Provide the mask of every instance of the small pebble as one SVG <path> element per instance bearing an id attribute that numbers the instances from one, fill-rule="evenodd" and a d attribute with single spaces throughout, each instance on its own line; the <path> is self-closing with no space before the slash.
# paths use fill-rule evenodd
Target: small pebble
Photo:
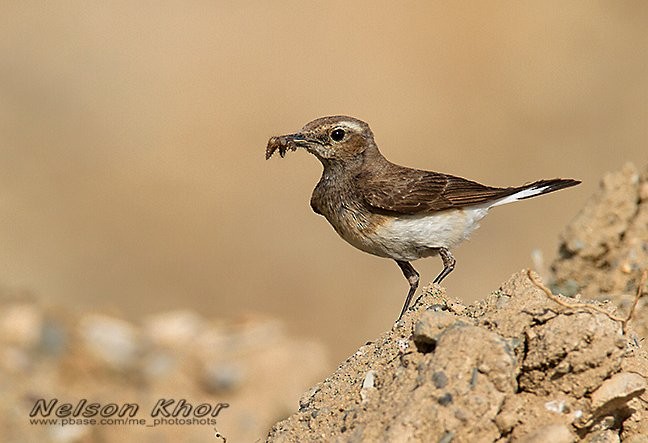
<path id="1" fill-rule="evenodd" d="M 450 393 L 446 393 L 437 399 L 437 402 L 442 406 L 446 406 L 452 403 L 453 399 L 452 395 Z"/>
<path id="2" fill-rule="evenodd" d="M 362 389 L 374 388 L 376 372 L 373 370 L 369 370 L 366 374 L 364 380 L 363 379 Z"/>
<path id="3" fill-rule="evenodd" d="M 562 414 L 568 411 L 568 409 L 564 400 L 555 400 L 544 403 L 545 408 L 550 411 L 558 414 Z"/>
<path id="4" fill-rule="evenodd" d="M 234 390 L 241 386 L 245 378 L 244 370 L 242 366 L 234 362 L 220 362 L 214 363 L 206 364 L 203 373 L 203 381 L 205 386 L 209 391 L 218 393 L 225 392 L 229 392 Z"/>
<path id="5" fill-rule="evenodd" d="M 454 438 L 454 432 L 450 431 L 448 431 L 439 439 L 438 443 L 451 443 Z"/>
<path id="6" fill-rule="evenodd" d="M 591 394 L 592 409 L 597 410 L 597 414 L 603 413 L 602 409 L 610 407 L 619 407 L 628 402 L 630 399 L 642 394 L 648 386 L 645 378 L 636 373 L 625 372 L 616 374 L 606 381 L 595 391 Z M 618 406 L 613 402 L 619 401 Z"/>
<path id="7" fill-rule="evenodd" d="M 91 314 L 82 318 L 79 325 L 80 334 L 86 349 L 104 362 L 116 369 L 122 370 L 132 367 L 136 362 L 140 349 L 137 330 L 131 324 L 126 321 L 102 315 Z"/>
<path id="8" fill-rule="evenodd" d="M 192 339 L 198 335 L 204 324 L 204 320 L 197 314 L 192 311 L 186 310 L 177 310 L 154 315 L 145 320 L 144 327 L 148 338 L 154 343 L 159 345 L 176 346 L 185 346 L 191 343 Z"/>
<path id="9" fill-rule="evenodd" d="M 448 378 L 444 372 L 442 371 L 437 371 L 432 374 L 432 380 L 434 384 L 437 389 L 442 389 L 446 387 L 448 383 Z"/>

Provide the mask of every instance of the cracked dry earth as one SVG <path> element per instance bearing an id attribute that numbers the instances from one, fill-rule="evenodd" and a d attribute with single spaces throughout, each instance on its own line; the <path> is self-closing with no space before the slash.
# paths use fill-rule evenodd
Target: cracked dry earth
<path id="1" fill-rule="evenodd" d="M 316 441 L 365 442 L 576 442 L 648 442 L 648 356 L 642 342 L 646 328 L 646 297 L 642 298 L 627 329 L 604 312 L 624 316 L 639 282 L 640 268 L 648 265 L 639 252 L 648 250 L 647 220 L 648 208 L 648 169 L 642 176 L 630 165 L 621 171 L 605 177 L 599 190 L 563 234 L 560 259 L 553 266 L 556 278 L 551 287 L 576 287 L 575 298 L 558 296 L 565 304 L 592 303 L 606 312 L 580 307 L 567 307 L 555 302 L 522 271 L 515 274 L 486 299 L 469 306 L 448 297 L 438 285 L 427 289 L 414 307 L 389 331 L 364 346 L 342 364 L 336 372 L 304 394 L 297 412 L 271 429 L 268 442 Z M 628 207 L 623 216 L 611 216 L 622 199 Z M 580 299 L 579 289 L 596 301 Z M 610 278 L 614 284 L 602 286 Z"/>

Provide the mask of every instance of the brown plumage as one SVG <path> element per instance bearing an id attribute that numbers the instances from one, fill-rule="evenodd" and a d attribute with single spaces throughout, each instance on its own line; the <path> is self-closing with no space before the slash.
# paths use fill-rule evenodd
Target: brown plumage
<path id="1" fill-rule="evenodd" d="M 445 174 L 407 168 L 397 165 L 393 165 L 378 176 L 371 174 L 361 175 L 357 180 L 358 188 L 368 205 L 379 210 L 401 214 L 429 213 L 480 204 L 497 200 L 528 188 L 548 186 L 548 192 L 576 185 L 581 182 L 569 179 L 562 179 L 540 180 L 523 186 L 502 188 L 486 186 L 463 178 Z"/>

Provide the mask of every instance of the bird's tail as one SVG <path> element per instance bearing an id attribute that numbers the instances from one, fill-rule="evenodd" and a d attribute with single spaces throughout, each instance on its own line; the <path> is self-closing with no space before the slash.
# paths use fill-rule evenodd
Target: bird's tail
<path id="1" fill-rule="evenodd" d="M 579 180 L 555 178 L 557 179 L 549 179 L 541 180 L 510 189 L 515 192 L 494 202 L 488 206 L 493 207 L 541 195 L 577 185 L 581 183 Z"/>

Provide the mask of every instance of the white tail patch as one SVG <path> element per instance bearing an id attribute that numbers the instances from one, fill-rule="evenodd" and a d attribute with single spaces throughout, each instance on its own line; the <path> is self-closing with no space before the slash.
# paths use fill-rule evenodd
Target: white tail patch
<path id="1" fill-rule="evenodd" d="M 488 208 L 514 202 L 531 197 L 535 196 L 540 195 L 548 191 L 553 186 L 545 184 L 546 185 L 538 185 L 523 189 L 515 193 L 498 200 L 489 203 Z"/>

